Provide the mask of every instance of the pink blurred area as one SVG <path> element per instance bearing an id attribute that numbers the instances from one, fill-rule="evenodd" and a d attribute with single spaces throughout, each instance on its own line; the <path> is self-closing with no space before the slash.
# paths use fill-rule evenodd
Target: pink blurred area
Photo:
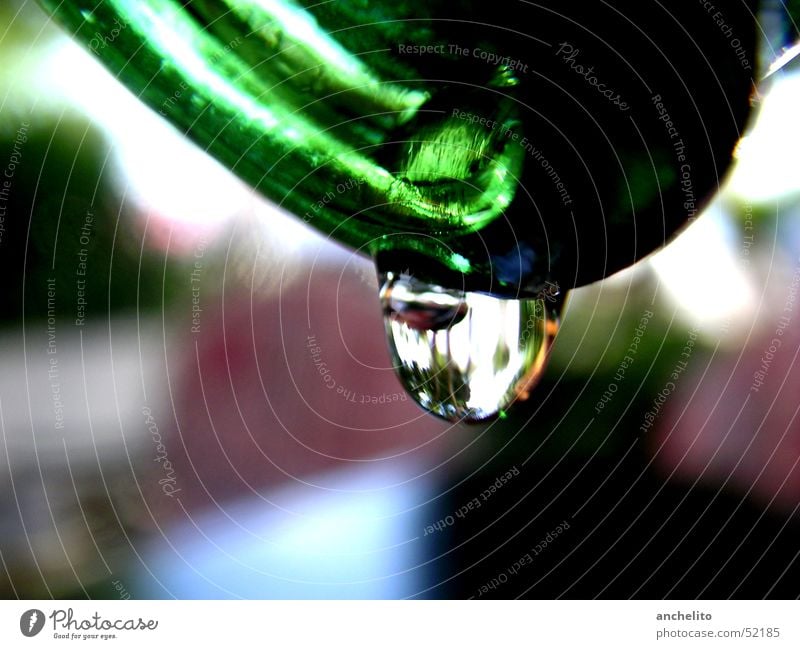
<path id="1" fill-rule="evenodd" d="M 712 359 L 697 359 L 692 374 L 686 377 L 669 401 L 660 426 L 651 441 L 657 465 L 664 471 L 691 483 L 698 481 L 714 488 L 732 488 L 765 506 L 791 511 L 800 507 L 800 399 L 800 365 L 797 361 L 800 350 L 800 321 L 792 318 L 780 334 L 776 333 L 782 306 L 772 309 L 771 325 L 749 338 L 743 350 L 731 350 Z"/>
<path id="2" fill-rule="evenodd" d="M 279 289 L 262 296 L 241 283 L 203 310 L 201 325 L 178 336 L 179 361 L 172 381 L 175 429 L 170 432 L 170 456 L 181 481 L 181 501 L 187 507 L 199 507 L 292 483 L 308 483 L 325 489 L 327 478 L 343 471 L 386 469 L 396 483 L 398 467 L 403 466 L 408 481 L 425 475 L 453 454 L 453 444 L 463 432 L 427 415 L 409 399 L 393 372 L 384 336 L 381 311 L 374 283 L 335 262 L 314 267 L 298 269 Z"/>

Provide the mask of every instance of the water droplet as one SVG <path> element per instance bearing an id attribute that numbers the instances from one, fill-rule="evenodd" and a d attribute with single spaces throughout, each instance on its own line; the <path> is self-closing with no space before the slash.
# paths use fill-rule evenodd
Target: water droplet
<path id="1" fill-rule="evenodd" d="M 545 298 L 510 300 L 477 293 L 451 290 L 419 281 L 409 275 L 389 272 L 382 276 L 381 298 L 390 350 L 397 374 L 409 393 L 424 409 L 449 421 L 477 422 L 504 415 L 514 401 L 526 399 L 543 372 L 550 347 L 558 326 L 558 320 Z"/>

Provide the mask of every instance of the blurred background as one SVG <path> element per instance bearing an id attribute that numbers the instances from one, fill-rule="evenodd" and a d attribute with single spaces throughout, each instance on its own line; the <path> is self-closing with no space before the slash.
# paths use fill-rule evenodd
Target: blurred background
<path id="1" fill-rule="evenodd" d="M 505 419 L 480 427 L 453 426 L 425 414 L 408 399 L 390 367 L 372 263 L 324 238 L 260 198 L 134 98 L 30 1 L 0 4 L 0 265 L 3 281 L 0 309 L 0 594 L 6 598 L 308 598 L 796 597 L 800 595 L 800 362 L 800 170 L 800 66 L 790 63 L 763 88 L 758 116 L 737 150 L 737 162 L 722 193 L 669 247 L 609 280 L 571 292 L 547 374 L 534 393 Z"/>

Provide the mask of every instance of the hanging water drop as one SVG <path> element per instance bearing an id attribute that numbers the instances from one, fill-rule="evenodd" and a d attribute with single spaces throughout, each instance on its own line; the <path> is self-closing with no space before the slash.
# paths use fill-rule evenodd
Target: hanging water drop
<path id="1" fill-rule="evenodd" d="M 426 410 L 449 421 L 460 422 L 478 422 L 501 416 L 516 401 L 525 399 L 544 371 L 549 350 L 558 327 L 558 319 L 545 298 L 516 300 L 448 289 L 419 281 L 409 275 L 389 272 L 382 275 L 381 299 L 390 351 L 397 374 L 411 396 Z"/>

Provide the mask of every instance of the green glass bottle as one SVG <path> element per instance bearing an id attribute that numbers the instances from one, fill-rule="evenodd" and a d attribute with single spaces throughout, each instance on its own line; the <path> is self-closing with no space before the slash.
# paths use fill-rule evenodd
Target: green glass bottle
<path id="1" fill-rule="evenodd" d="M 695 215 L 719 186 L 748 118 L 756 70 L 754 1 L 619 0 L 585 3 L 458 0 L 335 0 L 321 4 L 307 0 L 42 0 L 45 7 L 134 93 L 248 183 L 310 225 L 376 259 L 384 286 L 382 296 L 392 351 L 407 388 L 425 408 L 449 419 L 481 420 L 496 415 L 526 393 L 540 370 L 556 325 L 553 308 L 568 289 L 605 277 L 654 251 Z M 476 345 L 455 364 L 452 337 L 471 340 L 497 318 L 492 345 Z M 485 296 L 508 301 L 500 312 L 486 319 Z"/>

